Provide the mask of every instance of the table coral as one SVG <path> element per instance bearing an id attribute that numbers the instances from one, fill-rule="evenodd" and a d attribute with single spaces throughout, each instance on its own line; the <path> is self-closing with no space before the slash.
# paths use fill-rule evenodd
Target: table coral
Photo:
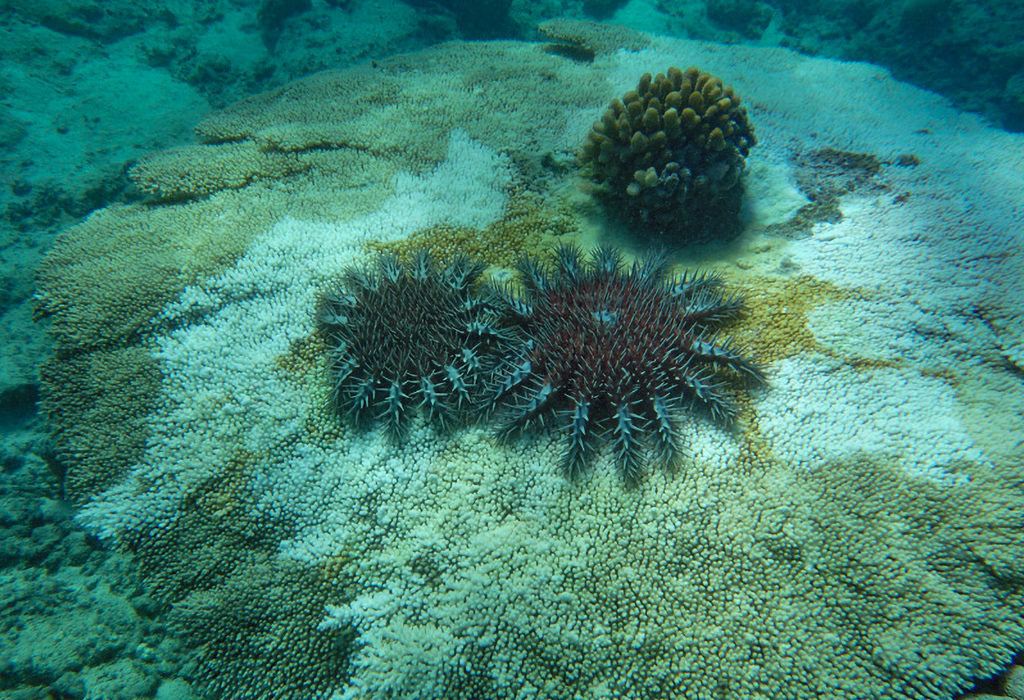
<path id="1" fill-rule="evenodd" d="M 40 311 L 51 318 L 58 353 L 46 369 L 43 400 L 83 527 L 135 556 L 147 581 L 201 655 L 199 668 L 212 691 L 226 698 L 646 698 L 940 700 L 1005 667 L 1024 646 L 1024 446 L 1024 385 L 1009 358 L 1020 357 L 1022 191 L 1024 144 L 869 66 L 812 59 L 781 50 L 637 38 L 630 51 L 596 51 L 593 63 L 579 64 L 523 43 L 454 44 L 357 70 L 319 75 L 235 107 L 205 124 L 201 149 L 149 159 L 139 177 L 170 196 L 158 203 L 105 210 L 62 234 L 41 274 Z M 331 354 L 316 312 L 343 272 L 411 239 L 429 246 L 431 231 L 458 229 L 479 251 L 506 250 L 513 182 L 533 188 L 515 221 L 559 221 L 549 237 L 584 246 L 613 235 L 579 194 L 571 159 L 599 108 L 627 89 L 648 65 L 669 65 L 679 55 L 735 81 L 759 127 L 758 174 L 787 183 L 793 158 L 826 148 L 878 157 L 877 186 L 836 195 L 835 215 L 786 238 L 752 225 L 739 246 L 701 251 L 698 261 L 748 306 L 728 332 L 765 366 L 772 390 L 739 395 L 741 418 L 729 433 L 708 421 L 680 421 L 681 469 L 653 469 L 637 488 L 623 489 L 611 454 L 599 453 L 575 482 L 557 472 L 565 445 L 543 432 L 506 447 L 475 426 L 444 433 L 412 420 L 400 444 L 342 422 L 329 402 Z M 278 169 L 251 152 L 295 153 L 302 167 Z M 220 151 L 206 175 L 183 178 L 199 152 Z M 887 165 L 910 151 L 921 160 L 914 168 Z M 503 259 L 488 272 L 499 284 L 510 277 Z"/>

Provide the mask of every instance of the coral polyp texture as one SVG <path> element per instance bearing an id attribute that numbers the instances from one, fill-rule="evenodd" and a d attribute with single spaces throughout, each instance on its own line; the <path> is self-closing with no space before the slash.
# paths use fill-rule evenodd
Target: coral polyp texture
<path id="1" fill-rule="evenodd" d="M 421 408 L 427 418 L 444 428 L 468 411 L 483 394 L 496 363 L 494 355 L 504 341 L 491 306 L 474 291 L 486 265 L 459 255 L 447 266 L 440 270 L 426 250 L 419 250 L 408 264 L 391 254 L 381 254 L 372 269 L 350 268 L 343 275 L 341 289 L 323 297 L 320 318 L 332 350 L 332 396 L 337 407 L 358 425 L 380 420 L 394 439 L 401 438 L 411 413 Z"/>
<path id="2" fill-rule="evenodd" d="M 554 422 L 565 433 L 562 469 L 570 478 L 578 475 L 593 457 L 599 439 L 606 438 L 612 443 L 617 469 L 627 483 L 637 483 L 645 472 L 645 451 L 653 451 L 656 461 L 668 467 L 677 464 L 679 456 L 678 420 L 687 405 L 697 404 L 722 423 L 731 423 L 736 411 L 727 394 L 727 374 L 758 383 L 765 381 L 760 369 L 730 342 L 717 339 L 716 331 L 743 309 L 739 299 L 723 296 L 717 276 L 702 274 L 670 275 L 670 262 L 665 255 L 653 255 L 626 268 L 621 253 L 610 247 L 599 247 L 587 260 L 576 246 L 558 246 L 554 251 L 554 265 L 546 265 L 533 258 L 524 258 L 518 266 L 521 294 L 508 287 L 495 294 L 523 340 L 521 350 L 512 356 L 493 401 L 512 404 L 499 412 L 502 436 Z"/>
<path id="3" fill-rule="evenodd" d="M 634 231 L 648 237 L 663 237 L 689 242 L 731 238 L 738 230 L 743 191 L 741 178 L 750 149 L 757 141 L 741 99 L 716 76 L 691 66 L 685 71 L 672 67 L 664 74 L 641 76 L 636 89 L 613 101 L 600 119 L 594 123 L 578 157 L 594 180 L 602 185 L 602 193 L 609 202 L 622 210 Z"/>
<path id="4" fill-rule="evenodd" d="M 954 110 L 940 97 L 898 82 L 879 67 L 807 57 L 782 49 L 677 41 L 634 33 L 625 51 L 620 28 L 559 22 L 545 28 L 554 40 L 590 47 L 593 61 L 566 60 L 533 43 L 458 42 L 343 72 L 323 72 L 238 105 L 200 125 L 204 144 L 154 156 L 132 174 L 161 194 L 159 201 L 99 210 L 58 237 L 40 270 L 39 311 L 49 317 L 57 351 L 42 373 L 42 407 L 82 528 L 132 555 L 159 602 L 172 612 L 169 629 L 196 650 L 197 694 L 231 700 L 608 700 L 947 700 L 1006 666 L 1024 647 L 1024 302 L 1021 246 L 1024 140 Z M 800 181 L 835 187 L 835 165 L 800 155 L 830 150 L 876 156 L 881 187 L 834 188 L 837 215 L 785 235 L 754 233 L 748 244 L 685 253 L 725 279 L 676 278 L 654 260 L 619 268 L 615 255 L 562 252 L 554 264 L 525 263 L 520 288 L 486 302 L 520 319 L 496 324 L 511 337 L 493 371 L 475 375 L 493 397 L 508 379 L 505 425 L 530 434 L 505 446 L 482 424 L 443 432 L 425 420 L 395 421 L 405 438 L 392 442 L 382 428 L 398 369 L 401 413 L 459 410 L 446 365 L 463 371 L 461 348 L 485 345 L 450 267 L 462 245 L 502 266 L 560 240 L 590 245 L 588 224 L 551 226 L 539 239 L 509 234 L 524 222 L 579 221 L 578 172 L 549 166 L 583 142 L 592 112 L 650 66 L 669 66 L 678 56 L 733 79 L 759 110 L 758 194 L 750 213 L 802 226 Z M 381 306 L 382 274 L 375 250 L 431 249 L 439 262 L 416 283 L 415 256 L 384 264 L 410 289 L 431 280 L 450 335 L 419 328 L 416 348 L 447 348 L 419 362 L 373 357 L 409 345 L 395 329 L 428 305 L 417 297 L 397 311 L 374 311 L 392 330 L 372 329 L 351 312 Z M 558 329 L 589 347 L 549 348 L 546 373 L 522 343 L 556 342 Z M 750 355 L 763 365 L 771 388 L 746 392 Z M 698 356 L 665 381 L 680 342 Z M 729 430 L 699 413 L 727 415 L 730 395 L 741 411 Z M 373 430 L 348 429 L 338 409 L 375 423 Z M 744 298 L 746 318 L 725 327 L 736 306 L 723 291 Z M 639 489 L 622 487 L 640 462 L 649 465 Z M 627 326 L 636 341 L 591 341 Z M 718 325 L 747 348 L 743 355 L 713 334 Z M 586 472 L 573 484 L 556 468 L 560 460 Z M 656 465 L 667 454 L 683 458 L 674 472 Z M 723 317 L 696 322 L 702 304 Z M 913 168 L 897 165 L 901 152 L 920 159 Z M 616 363 L 647 374 L 614 375 Z"/>

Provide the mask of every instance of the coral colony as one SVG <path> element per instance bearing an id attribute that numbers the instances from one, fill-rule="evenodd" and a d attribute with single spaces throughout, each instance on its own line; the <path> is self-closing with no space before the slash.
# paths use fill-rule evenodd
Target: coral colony
<path id="1" fill-rule="evenodd" d="M 757 142 L 745 108 L 736 94 L 717 77 L 692 67 L 684 72 L 672 66 L 665 75 L 643 74 L 636 89 L 613 101 L 600 119 L 595 122 L 580 151 L 579 161 L 601 188 L 600 193 L 613 208 L 622 212 L 637 234 L 654 239 L 664 238 L 689 242 L 731 237 L 740 231 L 738 218 L 743 192 L 741 179 L 746 157 Z"/>
<path id="2" fill-rule="evenodd" d="M 60 234 L 39 270 L 38 309 L 49 318 L 55 351 L 40 372 L 40 400 L 81 526 L 136 558 L 154 604 L 169 610 L 170 629 L 199 654 L 188 661 L 205 693 L 227 698 L 402 700 L 607 697 L 939 700 L 1005 669 L 1024 639 L 1024 500 L 1021 450 L 1021 261 L 1012 225 L 1021 209 L 1006 175 L 1024 154 L 1024 143 L 875 68 L 760 47 L 716 47 L 559 20 L 550 34 L 601 56 L 587 63 L 514 42 L 463 42 L 349 71 L 320 73 L 212 116 L 200 128 L 204 143 L 145 159 L 131 178 L 160 201 L 103 208 Z M 542 249 L 537 240 L 572 240 L 582 181 L 654 248 L 691 241 L 692 225 L 729 220 L 736 186 L 705 201 L 686 189 L 733 182 L 744 143 L 720 119 L 738 104 L 717 81 L 676 72 L 646 79 L 602 120 L 609 76 L 641 75 L 651 56 L 683 55 L 741 69 L 764 119 L 766 160 L 756 215 L 806 230 L 804 187 L 839 187 L 851 175 L 806 154 L 834 152 L 876 160 L 905 147 L 917 164 L 885 166 L 885 180 L 910 199 L 846 190 L 842 221 L 822 221 L 809 236 L 776 236 L 770 246 L 744 246 L 744 289 L 761 290 L 774 306 L 740 349 L 732 280 L 684 273 L 659 256 L 628 258 L 608 247 Z M 36 649 L 12 667 L 32 684 L 63 688 L 67 656 L 58 644 L 53 675 L 40 675 Z M 594 155 L 581 172 L 533 166 L 538 145 Z M 743 391 L 762 380 L 753 351 L 771 364 L 772 391 L 749 402 Z M 577 114 L 594 103 L 603 106 L 588 147 Z M 71 674 L 88 685 L 122 664 L 115 660 Z M 677 121 L 695 123 L 691 145 L 670 145 Z M 747 421 L 723 435 L 738 406 Z M 417 253 L 410 241 L 428 241 L 433 254 Z M 479 419 L 481 430 L 444 431 Z M 946 320 L 943 333 L 918 332 Z M 384 246 L 400 255 L 364 254 Z"/>

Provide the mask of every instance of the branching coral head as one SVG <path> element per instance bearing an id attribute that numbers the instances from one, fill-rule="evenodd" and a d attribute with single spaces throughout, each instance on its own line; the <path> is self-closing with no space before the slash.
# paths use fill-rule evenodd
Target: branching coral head
<path id="1" fill-rule="evenodd" d="M 599 121 L 595 121 L 578 157 L 609 203 L 618 208 L 637 232 L 691 242 L 732 237 L 739 229 L 738 217 L 743 192 L 740 178 L 749 152 L 756 143 L 753 128 L 739 97 L 720 78 L 691 66 L 685 72 L 673 66 L 666 74 L 643 74 L 636 88 L 612 102 Z"/>

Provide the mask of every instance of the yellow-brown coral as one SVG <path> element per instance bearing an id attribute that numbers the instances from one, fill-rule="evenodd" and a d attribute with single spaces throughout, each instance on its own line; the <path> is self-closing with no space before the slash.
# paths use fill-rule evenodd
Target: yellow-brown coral
<path id="1" fill-rule="evenodd" d="M 750 148 L 757 142 L 740 98 L 716 76 L 691 67 L 685 71 L 672 67 L 664 74 L 643 74 L 636 89 L 613 101 L 600 120 L 596 121 L 583 145 L 579 159 L 594 180 L 603 185 L 603 194 L 623 211 L 638 232 L 656 236 L 665 235 L 688 241 L 728 237 L 737 231 L 742 192 L 741 177 Z"/>

